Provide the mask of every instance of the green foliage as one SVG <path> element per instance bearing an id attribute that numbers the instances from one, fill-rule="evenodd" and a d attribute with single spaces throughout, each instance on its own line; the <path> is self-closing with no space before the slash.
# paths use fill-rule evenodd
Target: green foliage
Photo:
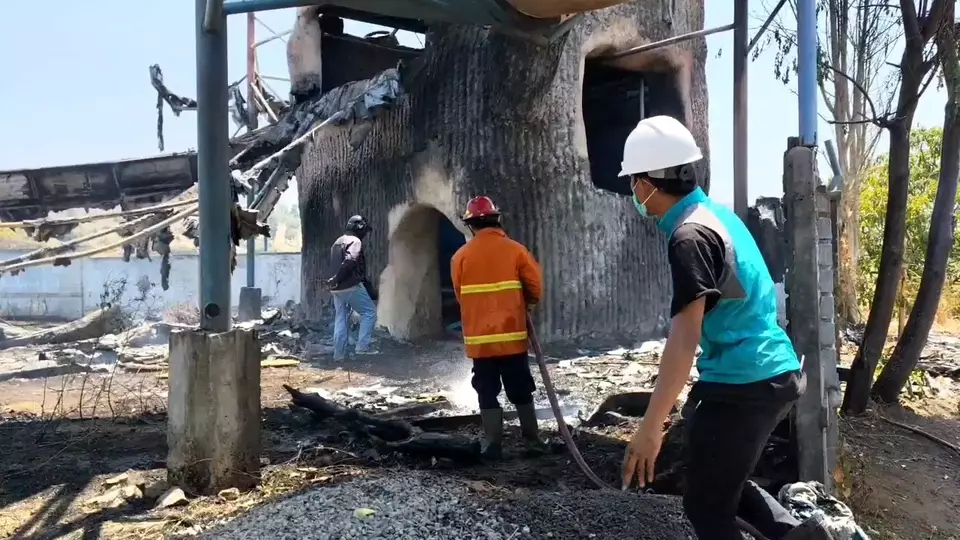
<path id="1" fill-rule="evenodd" d="M 904 267 L 906 274 L 904 295 L 908 298 L 914 298 L 919 283 L 926 255 L 927 242 L 939 177 L 942 131 L 939 127 L 926 129 L 914 129 L 911 133 L 911 176 L 908 193 L 904 255 Z M 858 279 L 858 297 L 868 303 L 872 297 L 879 267 L 879 260 L 882 247 L 888 188 L 888 157 L 884 155 L 874 161 L 867 169 L 862 181 L 862 189 L 860 195 L 860 265 Z M 955 237 L 948 265 L 946 289 L 954 289 L 960 279 L 960 238 Z"/>
<path id="2" fill-rule="evenodd" d="M 287 204 L 278 204 L 268 219 L 268 224 L 270 225 L 273 237 L 271 244 L 271 251 L 294 252 L 300 250 L 301 238 L 301 228 L 299 206 L 297 202 Z"/>
<path id="3" fill-rule="evenodd" d="M 834 69 L 849 69 L 848 77 L 860 78 L 859 82 L 873 95 L 877 89 L 872 86 L 881 68 L 888 67 L 885 61 L 902 34 L 902 19 L 899 6 L 882 2 L 866 4 L 844 0 L 835 3 L 830 0 L 815 0 L 818 23 L 817 66 L 818 83 L 822 86 L 833 81 L 837 75 Z M 796 13 L 796 4 L 792 2 L 782 9 L 752 52 L 752 60 L 756 61 L 765 51 L 773 51 L 774 77 L 788 87 L 798 72 Z M 850 65 L 831 65 L 831 46 L 844 51 Z M 841 18 L 843 27 L 831 23 L 831 4 Z M 762 20 L 771 13 L 767 4 L 755 15 Z M 859 69 L 865 72 L 855 72 L 854 66 L 861 57 L 867 61 Z"/>

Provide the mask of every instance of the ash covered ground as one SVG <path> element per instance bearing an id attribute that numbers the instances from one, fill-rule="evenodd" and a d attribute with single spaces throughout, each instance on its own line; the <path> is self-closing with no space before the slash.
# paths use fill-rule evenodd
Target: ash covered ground
<path id="1" fill-rule="evenodd" d="M 632 493 L 600 493 L 578 469 L 561 442 L 535 365 L 542 430 L 552 451 L 535 459 L 522 455 L 515 419 L 507 425 L 505 461 L 491 465 L 398 452 L 334 418 L 319 419 L 306 409 L 292 407 L 284 385 L 384 417 L 401 419 L 446 437 L 479 438 L 480 428 L 469 368 L 457 336 L 427 344 L 402 343 L 377 334 L 381 355 L 339 363 L 332 361 L 330 329 L 298 326 L 295 309 L 265 311 L 265 320 L 256 324 L 263 341 L 262 385 L 262 484 L 256 491 L 204 497 L 187 496 L 165 482 L 166 341 L 177 322 L 141 323 L 116 333 L 75 341 L 8 348 L 0 353 L 0 537 L 49 538 L 79 534 L 111 538 L 203 535 L 228 538 L 283 538 L 283 526 L 305 538 L 691 538 L 676 498 Z M 618 486 L 624 447 L 642 412 L 644 397 L 653 389 L 661 342 L 627 343 L 627 348 L 581 343 L 547 350 L 550 374 L 558 391 L 565 418 L 586 461 L 605 482 Z M 771 484 L 791 475 L 783 439 L 774 438 L 756 474 Z M 659 493 L 675 493 L 677 485 L 670 467 L 678 448 L 666 445 Z M 952 356 L 948 353 L 931 355 L 943 368 Z M 21 336 L 42 328 L 17 328 Z M 325 520 L 331 524 L 329 531 L 318 525 Z"/>

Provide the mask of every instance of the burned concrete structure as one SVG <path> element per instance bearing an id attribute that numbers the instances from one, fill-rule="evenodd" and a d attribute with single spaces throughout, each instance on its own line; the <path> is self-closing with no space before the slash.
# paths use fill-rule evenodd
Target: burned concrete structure
<path id="1" fill-rule="evenodd" d="M 319 130 L 304 151 L 297 175 L 303 225 L 302 304 L 306 312 L 319 314 L 326 297 L 321 286 L 324 255 L 350 215 L 362 212 L 372 224 L 367 250 L 371 276 L 380 287 L 379 320 L 396 337 L 412 339 L 442 335 L 443 287 L 450 256 L 466 232 L 457 219 L 467 199 L 478 194 L 490 195 L 502 208 L 507 232 L 529 247 L 544 268 L 546 291 L 537 319 L 544 338 L 557 339 L 593 334 L 625 333 L 638 340 L 658 334 L 666 323 L 670 290 L 663 237 L 652 224 L 638 218 L 627 196 L 630 187 L 617 179 L 625 137 L 642 117 L 668 113 L 688 124 L 705 151 L 708 147 L 704 39 L 698 39 L 611 61 L 611 53 L 703 28 L 703 1 L 656 2 L 637 0 L 582 15 L 569 32 L 546 48 L 491 30 L 450 25 L 429 27 L 424 50 L 376 45 L 355 37 L 324 35 L 321 48 L 323 92 L 348 82 L 371 77 L 402 60 L 419 62 L 422 70 L 399 103 L 362 128 L 346 126 Z M 702 176 L 705 187 L 709 179 L 705 159 Z M 359 130 L 365 130 L 362 144 L 357 144 Z"/>

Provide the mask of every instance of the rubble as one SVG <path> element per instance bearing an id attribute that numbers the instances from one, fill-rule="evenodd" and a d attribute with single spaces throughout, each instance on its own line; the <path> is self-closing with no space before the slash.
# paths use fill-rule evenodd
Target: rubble
<path id="1" fill-rule="evenodd" d="M 952 336 L 932 333 L 929 337 L 918 364 L 918 368 L 932 375 L 960 380 L 960 339 Z"/>
<path id="2" fill-rule="evenodd" d="M 178 487 L 171 487 L 159 497 L 155 506 L 157 508 L 169 508 L 179 506 L 183 506 L 189 504 L 189 500 L 187 499 L 186 495 L 182 489 Z"/>
<path id="3" fill-rule="evenodd" d="M 479 423 L 475 414 L 475 398 L 469 385 L 469 364 L 456 343 L 430 347 L 386 341 L 386 356 L 344 367 L 357 374 L 369 367 L 378 375 L 361 374 L 363 382 L 349 387 L 332 386 L 325 383 L 337 374 L 310 379 L 300 391 L 289 389 L 296 412 L 283 411 L 280 422 L 310 434 L 299 437 L 290 454 L 269 457 L 280 468 L 295 454 L 300 461 L 307 455 L 320 467 L 341 463 L 369 467 L 403 465 L 452 471 L 453 475 L 490 481 L 495 475 L 506 474 L 508 484 L 553 486 L 559 477 L 574 492 L 590 485 L 563 457 L 563 448 L 552 434 L 555 424 L 540 383 L 536 397 L 538 413 L 554 452 L 541 461 L 511 461 L 510 472 L 503 473 L 474 462 Z M 588 463 L 608 482 L 615 480 L 622 448 L 644 410 L 654 385 L 664 341 L 658 340 L 591 354 L 585 350 L 574 358 L 554 358 L 549 369 L 560 392 L 564 415 Z M 184 325 L 153 322 L 97 337 L 28 349 L 18 348 L 7 354 L 27 352 L 35 357 L 42 355 L 50 365 L 68 365 L 91 369 L 114 363 L 119 370 L 166 371 L 168 334 Z M 306 362 L 324 364 L 306 352 L 311 345 L 329 342 L 329 329 L 313 330 L 300 325 L 295 304 L 280 310 L 264 310 L 264 319 L 253 323 L 264 338 L 262 368 L 310 369 Z M 106 479 L 99 493 L 90 494 L 88 508 L 119 508 L 140 500 L 137 506 L 162 508 L 200 504 L 189 501 L 183 491 L 164 482 L 146 483 L 130 471 Z M 675 493 L 677 476 L 671 464 L 678 454 L 672 434 L 664 440 L 664 463 L 657 462 L 657 493 Z M 931 340 L 924 358 L 950 363 L 960 341 L 935 335 Z M 542 518 L 537 506 L 547 499 L 539 493 L 532 499 L 515 501 L 517 515 L 533 520 Z M 222 504 L 259 497 L 237 492 L 216 493 L 201 504 Z M 952 392 L 950 379 L 929 375 L 927 387 L 931 392 Z M 543 537 L 537 523 L 520 521 L 519 537 Z M 362 519 L 373 522 L 383 517 L 383 510 L 369 503 L 344 510 L 351 515 L 358 508 L 370 508 L 378 512 Z M 780 478 L 769 464 L 758 470 L 758 477 L 772 479 L 763 485 L 775 484 Z M 775 442 L 771 462 L 782 461 L 783 442 Z M 508 432 L 514 428 L 511 406 L 504 401 Z M 382 368 L 404 362 L 392 375 L 383 375 Z M 615 525 L 617 510 L 603 517 Z M 461 403 L 453 398 L 458 391 L 467 397 Z M 551 528 L 556 538 L 564 532 Z"/>
<path id="4" fill-rule="evenodd" d="M 4 340 L 20 338 L 30 333 L 29 331 L 14 325 L 9 324 L 3 321 L 0 321 L 0 341 L 4 341 Z"/>
<path id="5" fill-rule="evenodd" d="M 241 494 L 238 488 L 233 487 L 221 490 L 218 494 L 218 498 L 219 498 L 225 501 L 233 501 L 238 499 Z"/>
<path id="6" fill-rule="evenodd" d="M 102 509 L 111 509 L 121 507 L 133 501 L 143 499 L 146 482 L 132 470 L 109 478 L 104 481 L 105 492 L 86 501 L 86 505 Z"/>
<path id="7" fill-rule="evenodd" d="M 480 445 L 477 440 L 455 434 L 433 433 L 425 432 L 401 419 L 384 418 L 376 416 L 358 409 L 345 407 L 316 393 L 304 393 L 284 384 L 284 388 L 290 393 L 292 405 L 310 410 L 319 419 L 333 419 L 354 432 L 371 438 L 375 445 L 383 443 L 384 447 L 398 452 L 435 458 L 445 458 L 464 463 L 476 463 L 480 461 Z"/>

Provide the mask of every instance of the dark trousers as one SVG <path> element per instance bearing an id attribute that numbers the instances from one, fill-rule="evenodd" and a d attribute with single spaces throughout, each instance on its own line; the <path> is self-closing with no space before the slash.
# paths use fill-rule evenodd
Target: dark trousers
<path id="1" fill-rule="evenodd" d="M 497 409 L 501 407 L 498 397 L 503 388 L 508 399 L 515 406 L 527 405 L 533 402 L 533 393 L 535 389 L 535 384 L 530 370 L 527 352 L 515 355 L 473 359 L 472 384 L 478 395 L 480 409 Z"/>
<path id="2" fill-rule="evenodd" d="M 700 540 L 743 540 L 735 520 L 737 515 L 750 523 L 771 540 L 778 540 L 799 523 L 777 501 L 752 482 L 748 481 L 773 430 L 787 415 L 795 402 L 795 398 L 784 400 L 740 400 L 702 398 L 691 403 L 695 408 L 687 417 L 687 424 L 684 434 L 685 469 L 684 510 Z"/>

